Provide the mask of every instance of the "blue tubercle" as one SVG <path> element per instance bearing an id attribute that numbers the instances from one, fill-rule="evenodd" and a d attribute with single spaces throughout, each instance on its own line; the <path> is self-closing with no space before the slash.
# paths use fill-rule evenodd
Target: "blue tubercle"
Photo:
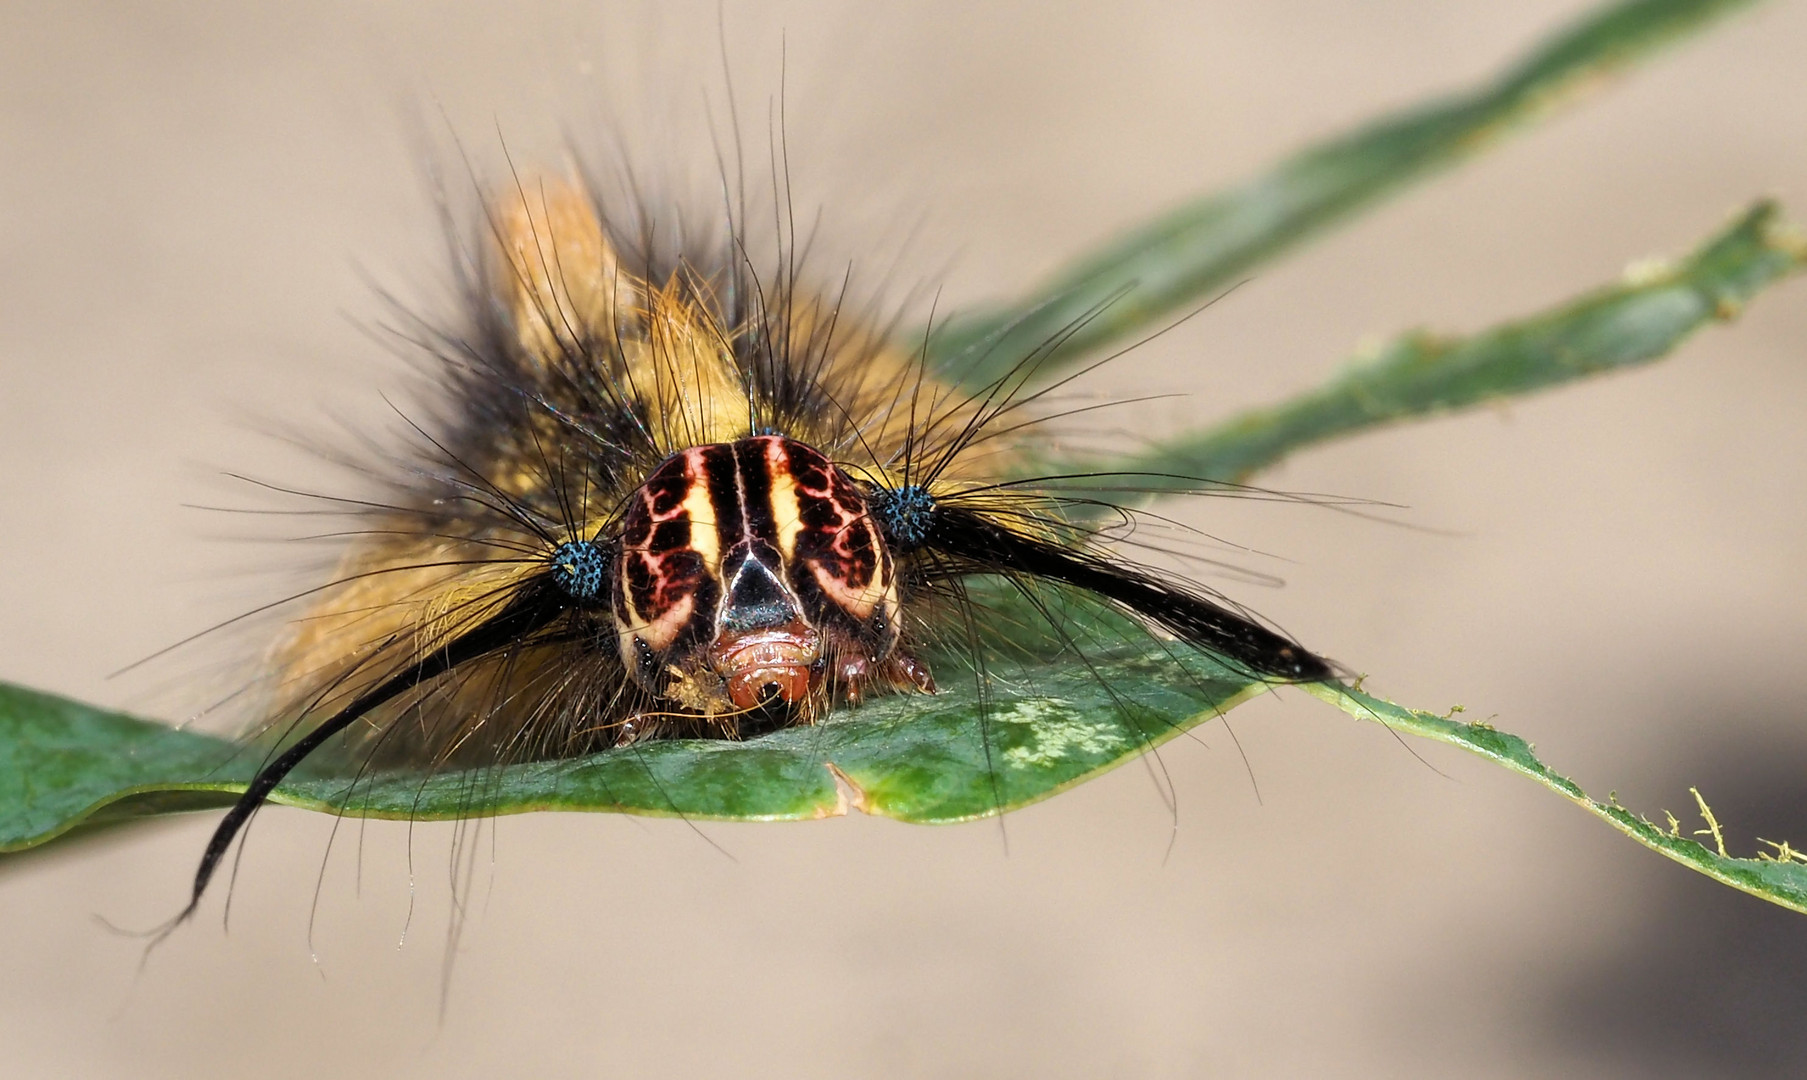
<path id="1" fill-rule="evenodd" d="M 894 489 L 877 489 L 868 500 L 871 510 L 878 519 L 889 541 L 897 548 L 907 550 L 920 546 L 927 538 L 937 504 L 924 486 L 911 484 Z"/>
<path id="2" fill-rule="evenodd" d="M 561 589 L 576 600 L 589 600 L 596 598 L 603 592 L 607 578 L 608 560 L 604 551 L 592 541 L 579 540 L 562 544 L 555 552 L 550 561 L 557 582 Z"/>

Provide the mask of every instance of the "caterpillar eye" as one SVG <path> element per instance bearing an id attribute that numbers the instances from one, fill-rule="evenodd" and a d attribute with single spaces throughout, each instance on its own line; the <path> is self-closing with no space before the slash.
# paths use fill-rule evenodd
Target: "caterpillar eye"
<path id="1" fill-rule="evenodd" d="M 572 541 L 560 545 L 549 560 L 553 573 L 553 580 L 565 594 L 579 601 L 596 600 L 604 591 L 608 575 L 609 554 L 593 541 Z"/>

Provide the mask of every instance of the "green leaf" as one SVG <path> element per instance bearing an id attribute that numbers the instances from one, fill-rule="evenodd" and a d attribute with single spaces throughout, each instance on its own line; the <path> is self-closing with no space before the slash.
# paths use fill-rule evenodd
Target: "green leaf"
<path id="1" fill-rule="evenodd" d="M 1206 657 L 1166 647 L 1096 610 L 1066 631 L 1116 641 L 1087 651 L 1086 662 L 1051 663 L 1048 656 L 993 657 L 982 705 L 978 679 L 959 677 L 959 657 L 939 656 L 945 689 L 933 698 L 892 696 L 840 711 L 822 726 L 788 729 L 746 742 L 662 740 L 580 758 L 430 775 L 388 775 L 351 782 L 345 775 L 296 774 L 276 789 L 271 802 L 355 816 L 432 819 L 559 809 L 742 820 L 807 819 L 858 809 L 911 822 L 947 822 L 982 817 L 1038 801 L 1138 755 L 1266 687 Z M 19 851 L 54 839 L 79 825 L 227 805 L 245 786 L 262 755 L 227 743 L 16 687 L 0 686 L 0 851 Z M 1012 621 L 1003 604 L 993 604 L 993 616 Z"/>
<path id="2" fill-rule="evenodd" d="M 24 688 L 0 684 L 0 852 L 16 851 L 49 841 L 77 826 L 180 810 L 229 805 L 242 786 L 243 769 L 211 778 L 235 748 L 227 742 L 116 714 Z"/>
<path id="3" fill-rule="evenodd" d="M 1807 241 L 1781 219 L 1776 205 L 1762 200 L 1687 257 L 1672 263 L 1647 262 L 1633 267 L 1623 280 L 1550 311 L 1463 339 L 1412 332 L 1359 359 L 1325 385 L 1278 405 L 1251 411 L 1208 429 L 1164 441 L 1134 455 L 1106 460 L 1064 461 L 1045 467 L 1050 474 L 1094 477 L 1067 483 L 1101 499 L 1133 499 L 1156 493 L 1196 490 L 1217 482 L 1236 482 L 1303 446 L 1406 417 L 1451 410 L 1542 389 L 1571 380 L 1659 359 L 1704 324 L 1734 318 L 1756 293 L 1807 266 Z"/>
<path id="4" fill-rule="evenodd" d="M 705 819 L 783 820 L 825 817 L 855 809 L 908 822 L 943 823 L 982 817 L 1039 801 L 1125 762 L 1269 689 L 1207 658 L 1144 643 L 1094 654 L 1091 665 L 1026 666 L 998 673 L 1001 689 L 982 711 L 971 681 L 931 699 L 891 697 L 843 713 L 821 727 L 789 729 L 747 742 L 670 741 L 612 750 L 579 759 L 428 776 L 384 776 L 352 786 L 344 777 L 298 776 L 278 787 L 271 802 L 345 815 L 424 820 L 549 810 L 617 812 Z M 230 744 L 14 687 L 0 690 L 0 852 L 28 849 L 82 826 L 227 805 L 242 790 L 254 763 Z M 1414 711 L 1340 685 L 1314 684 L 1302 688 L 1361 719 L 1380 721 L 1395 731 L 1453 744 L 1538 781 L 1655 851 L 1726 884 L 1797 911 L 1807 912 L 1807 857 L 1780 843 L 1774 857 L 1734 858 L 1610 803 L 1599 802 L 1541 762 L 1523 739 L 1487 725 Z"/>
<path id="5" fill-rule="evenodd" d="M 932 360 L 941 372 L 969 386 L 986 386 L 1037 350 L 1059 341 L 1036 366 L 1041 376 L 1089 351 L 1149 329 L 1154 321 L 1232 284 L 1256 266 L 1413 180 L 1484 149 L 1508 131 L 1539 119 L 1601 84 L 1605 77 L 1751 0 L 1632 0 L 1589 13 L 1486 85 L 1404 111 L 1304 150 L 1269 172 L 1239 187 L 1186 204 L 1087 253 L 1040 288 L 1009 304 L 959 314 L 938 326 L 929 346 Z"/>

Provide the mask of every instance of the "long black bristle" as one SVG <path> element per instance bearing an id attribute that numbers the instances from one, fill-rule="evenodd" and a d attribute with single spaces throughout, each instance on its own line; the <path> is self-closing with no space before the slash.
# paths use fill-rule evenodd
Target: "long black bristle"
<path id="1" fill-rule="evenodd" d="M 937 505 L 921 542 L 923 547 L 960 561 L 966 572 L 997 572 L 1058 581 L 1091 593 L 1144 616 L 1191 645 L 1223 658 L 1258 676 L 1290 682 L 1310 682 L 1334 678 L 1333 666 L 1293 641 L 1203 597 L 1182 590 L 1138 569 L 1108 562 L 1098 556 L 1012 531 L 970 509 Z"/>
<path id="2" fill-rule="evenodd" d="M 537 579 L 520 589 L 501 611 L 362 695 L 260 768 L 236 803 L 228 811 L 211 836 L 196 873 L 189 902 L 170 924 L 180 923 L 193 914 L 219 863 L 237 836 L 272 791 L 314 751 L 374 708 L 467 662 L 526 640 L 566 611 L 570 603 L 558 589 L 548 587 L 543 579 Z"/>

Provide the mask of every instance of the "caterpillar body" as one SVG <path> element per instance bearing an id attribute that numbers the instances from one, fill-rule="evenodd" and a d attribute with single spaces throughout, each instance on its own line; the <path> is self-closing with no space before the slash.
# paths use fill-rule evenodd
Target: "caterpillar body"
<path id="1" fill-rule="evenodd" d="M 617 227 L 590 183 L 552 177 L 520 183 L 489 201 L 480 255 L 469 263 L 465 325 L 419 330 L 437 368 L 443 404 L 385 498 L 356 504 L 362 533 L 275 650 L 272 663 L 291 692 L 272 724 L 287 733 L 210 838 L 181 919 L 192 913 L 232 841 L 278 782 L 336 738 L 368 768 L 423 767 L 569 757 L 654 738 L 749 738 L 780 727 L 818 723 L 872 695 L 935 693 L 922 646 L 974 620 L 967 584 L 982 575 L 1033 582 L 1089 596 L 1265 682 L 1299 682 L 1332 677 L 1329 663 L 1193 585 L 1117 559 L 1055 489 L 1036 484 L 1023 447 L 1033 354 L 987 385 L 966 389 L 931 369 L 919 344 L 848 312 L 840 296 L 799 287 L 794 252 L 761 274 L 729 221 L 727 242 L 671 246 Z"/>

